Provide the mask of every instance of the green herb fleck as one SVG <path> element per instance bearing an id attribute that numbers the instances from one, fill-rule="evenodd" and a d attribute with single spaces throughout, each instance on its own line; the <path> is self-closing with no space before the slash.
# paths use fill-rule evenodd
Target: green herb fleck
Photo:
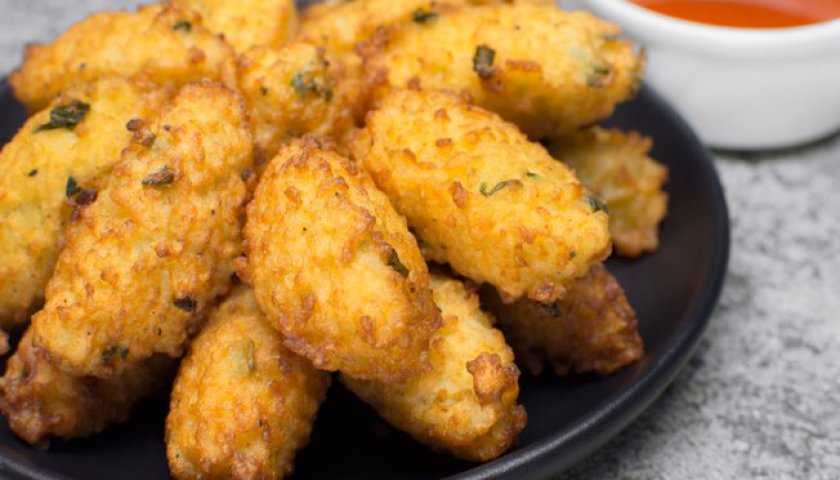
<path id="1" fill-rule="evenodd" d="M 190 33 L 192 30 L 192 26 L 191 22 L 184 20 L 182 20 L 175 23 L 172 28 L 176 31 L 183 31 L 186 33 Z"/>
<path id="2" fill-rule="evenodd" d="M 607 65 L 600 63 L 596 63 L 591 66 L 589 74 L 587 76 L 587 86 L 595 88 L 601 88 L 607 85 L 612 73 L 612 69 Z"/>
<path id="3" fill-rule="evenodd" d="M 195 312 L 197 307 L 197 301 L 189 297 L 183 297 L 181 298 L 176 298 L 173 302 L 176 307 L 186 312 L 191 313 Z"/>
<path id="4" fill-rule="evenodd" d="M 642 86 L 645 72 L 645 68 L 647 56 L 647 50 L 643 45 L 639 50 L 637 57 L 638 59 L 631 71 L 632 78 L 631 91 L 631 96 L 635 96 Z"/>
<path id="5" fill-rule="evenodd" d="M 606 212 L 607 210 L 606 204 L 600 199 L 594 195 L 590 194 L 586 194 L 586 198 L 589 204 L 593 211 L 593 212 L 604 211 Z"/>
<path id="6" fill-rule="evenodd" d="M 247 342 L 245 350 L 246 360 L 248 366 L 249 372 L 253 372 L 256 367 L 255 352 L 255 344 L 252 339 Z"/>
<path id="7" fill-rule="evenodd" d="M 504 188 L 511 184 L 517 183 L 519 181 L 512 179 L 508 180 L 504 180 L 498 183 L 490 189 L 488 191 L 488 186 L 486 183 L 482 182 L 479 189 L 480 193 L 485 196 L 491 196 L 498 192 Z"/>
<path id="8" fill-rule="evenodd" d="M 29 373 L 25 368 L 21 368 L 19 374 L 19 378 L 22 379 L 26 379 L 29 377 Z"/>
<path id="9" fill-rule="evenodd" d="M 32 170 L 28 172 L 27 176 L 29 177 L 33 177 L 37 176 L 38 172 L 38 169 L 32 169 Z"/>
<path id="10" fill-rule="evenodd" d="M 540 303 L 541 308 L 545 314 L 554 318 L 558 318 L 562 316 L 562 310 L 556 302 L 550 303 Z"/>
<path id="11" fill-rule="evenodd" d="M 322 94 L 327 101 L 331 100 L 333 93 L 331 89 L 321 86 L 313 80 L 306 80 L 306 72 L 298 72 L 292 77 L 291 84 L 301 99 L 305 99 L 307 95 L 311 93 L 316 94 Z"/>
<path id="12" fill-rule="evenodd" d="M 194 334 L 198 332 L 201 322 L 197 320 L 192 321 L 188 322 L 186 329 L 189 336 L 193 336 Z"/>
<path id="13" fill-rule="evenodd" d="M 298 72 L 292 77 L 291 84 L 300 97 L 303 98 L 311 91 L 314 91 L 315 87 L 314 82 L 308 82 L 308 83 L 304 80 L 304 76 L 303 72 Z"/>
<path id="14" fill-rule="evenodd" d="M 50 113 L 50 121 L 35 128 L 35 132 L 64 128 L 68 130 L 73 130 L 85 117 L 90 109 L 90 105 L 78 100 L 71 100 L 69 103 L 55 107 Z"/>
<path id="15" fill-rule="evenodd" d="M 482 44 L 477 47 L 473 59 L 473 69 L 483 80 L 491 77 L 493 73 L 493 64 L 495 56 L 495 50 L 486 45 Z"/>
<path id="16" fill-rule="evenodd" d="M 540 178 L 540 175 L 534 172 L 528 171 L 526 171 L 526 176 L 530 178 Z"/>
<path id="17" fill-rule="evenodd" d="M 412 19 L 415 23 L 421 24 L 436 19 L 440 15 L 436 12 L 430 11 L 420 8 L 413 12 Z"/>
<path id="18" fill-rule="evenodd" d="M 161 169 L 157 171 L 146 176 L 142 181 L 142 185 L 150 185 L 155 186 L 172 184 L 175 177 L 175 173 L 169 169 L 168 165 L 164 165 Z"/>
<path id="19" fill-rule="evenodd" d="M 101 353 L 101 359 L 103 363 L 107 364 L 111 364 L 116 359 L 125 360 L 129 352 L 129 348 L 119 345 L 112 345 L 107 348 Z"/>
<path id="20" fill-rule="evenodd" d="M 388 259 L 387 265 L 392 268 L 404 278 L 408 278 L 409 272 L 408 268 L 402 263 L 396 250 L 390 247 L 390 251 Z"/>
<path id="21" fill-rule="evenodd" d="M 77 194 L 81 189 L 73 177 L 68 177 L 66 184 L 66 190 L 65 188 L 66 197 L 70 198 Z"/>
<path id="22" fill-rule="evenodd" d="M 571 250 L 570 252 L 568 257 L 570 261 L 571 260 L 577 257 L 577 253 L 575 250 Z"/>

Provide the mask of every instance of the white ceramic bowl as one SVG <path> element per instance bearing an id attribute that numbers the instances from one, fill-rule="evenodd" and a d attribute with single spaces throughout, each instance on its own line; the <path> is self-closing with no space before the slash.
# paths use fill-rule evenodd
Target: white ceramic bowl
<path id="1" fill-rule="evenodd" d="M 562 7 L 588 9 L 601 17 L 621 25 L 626 34 L 647 48 L 649 57 L 646 79 L 686 117 L 707 144 L 719 148 L 743 150 L 771 149 L 791 146 L 815 140 L 840 130 L 840 19 L 803 27 L 772 29 L 753 29 L 721 27 L 686 21 L 656 13 L 625 0 L 559 0 Z"/>

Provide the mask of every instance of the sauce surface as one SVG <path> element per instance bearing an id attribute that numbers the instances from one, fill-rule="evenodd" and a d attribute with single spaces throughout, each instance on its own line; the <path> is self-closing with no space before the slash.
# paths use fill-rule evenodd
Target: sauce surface
<path id="1" fill-rule="evenodd" d="M 631 0 L 632 2 L 651 10 L 670 16 L 698 22 L 722 26 L 749 28 L 778 28 L 802 26 L 840 18 L 840 0 L 732 0 L 728 1 L 706 0 Z"/>

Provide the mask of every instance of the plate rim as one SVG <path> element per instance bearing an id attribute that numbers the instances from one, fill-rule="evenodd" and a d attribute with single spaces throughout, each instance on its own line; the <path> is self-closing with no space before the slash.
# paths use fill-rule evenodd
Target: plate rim
<path id="1" fill-rule="evenodd" d="M 497 459 L 445 478 L 449 480 L 484 480 L 510 478 L 549 479 L 561 474 L 605 444 L 628 426 L 652 404 L 673 381 L 693 354 L 717 306 L 727 273 L 731 246 L 731 230 L 729 212 L 720 176 L 710 151 L 700 140 L 697 134 L 678 111 L 644 80 L 637 96 L 644 96 L 672 121 L 669 127 L 679 136 L 686 139 L 688 147 L 698 153 L 702 181 L 709 186 L 712 217 L 712 238 L 711 253 L 702 285 L 690 310 L 685 314 L 689 325 L 676 334 L 676 339 L 669 344 L 653 366 L 648 369 L 627 389 L 604 405 L 562 430 L 522 448 L 505 454 Z"/>
<path id="2" fill-rule="evenodd" d="M 688 147 L 698 152 L 703 182 L 710 187 L 713 235 L 708 268 L 695 302 L 686 314 L 690 326 L 681 330 L 649 369 L 624 392 L 561 431 L 552 434 L 529 445 L 505 454 L 494 460 L 444 478 L 451 480 L 482 480 L 508 478 L 548 479 L 557 476 L 608 442 L 624 429 L 652 404 L 673 381 L 691 357 L 707 327 L 719 299 L 727 271 L 731 245 L 730 220 L 722 183 L 709 149 L 703 145 L 694 131 L 674 107 L 644 81 L 639 92 L 672 120 L 670 127 L 679 136 L 686 139 Z M 8 456 L 0 454 L 0 476 L 9 474 L 35 480 L 71 480 L 62 474 L 46 474 Z M 0 80 L 0 97 L 7 95 L 14 97 L 6 74 Z"/>

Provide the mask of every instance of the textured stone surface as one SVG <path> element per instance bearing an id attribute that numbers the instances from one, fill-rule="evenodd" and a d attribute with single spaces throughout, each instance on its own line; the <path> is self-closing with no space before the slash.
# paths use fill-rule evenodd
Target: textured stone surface
<path id="1" fill-rule="evenodd" d="M 631 427 L 562 477 L 569 479 L 698 479 L 771 478 L 840 479 L 840 317 L 840 163 L 840 137 L 800 150 L 751 158 L 717 157 L 717 164 L 725 185 L 732 218 L 732 253 L 726 285 L 718 308 L 696 354 L 671 387 Z M 0 0 L 0 72 L 8 72 L 20 63 L 24 43 L 47 39 L 94 10 L 134 8 L 134 0 Z"/>
<path id="2" fill-rule="evenodd" d="M 769 478 L 840 479 L 840 320 L 837 313 L 840 309 L 840 138 L 829 142 L 795 152 L 750 159 L 718 158 L 717 163 L 725 188 L 732 219 L 732 250 L 728 275 L 719 306 L 693 358 L 659 400 L 622 434 L 569 472 L 566 479 L 700 479 Z"/>

